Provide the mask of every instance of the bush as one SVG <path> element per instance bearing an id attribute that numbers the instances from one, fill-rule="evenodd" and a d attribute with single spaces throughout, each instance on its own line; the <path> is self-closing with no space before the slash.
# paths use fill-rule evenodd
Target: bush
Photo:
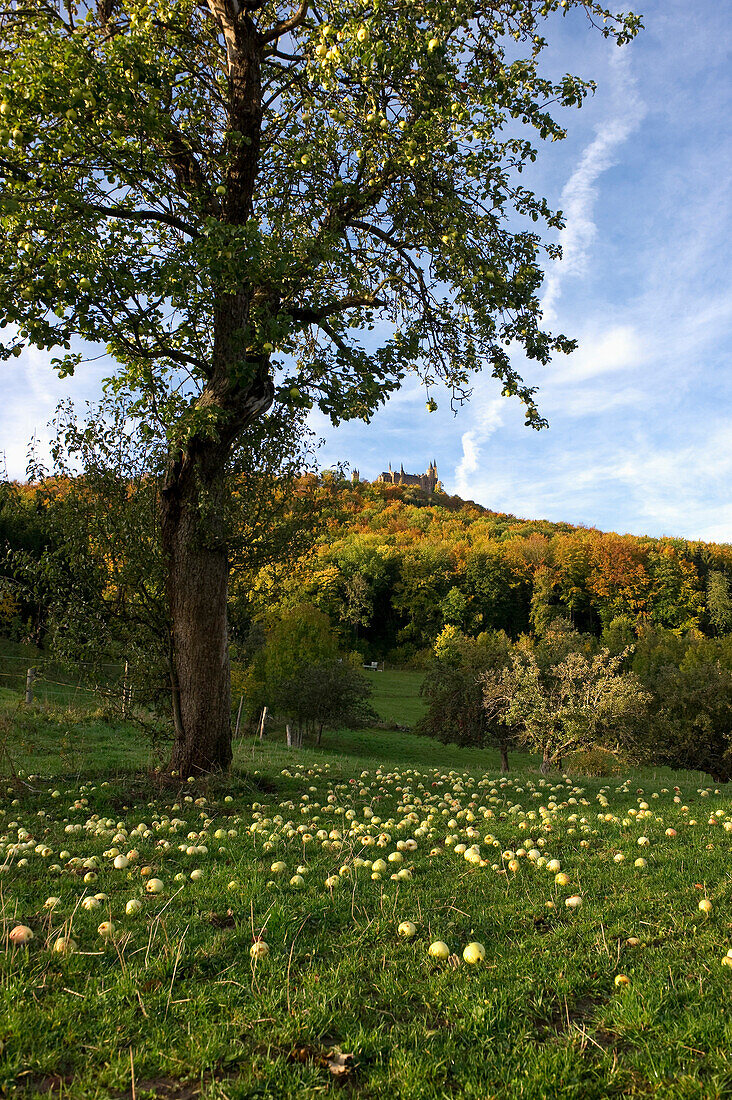
<path id="1" fill-rule="evenodd" d="M 400 669 L 405 668 L 416 652 L 415 646 L 408 644 L 395 646 L 386 652 L 385 661 L 391 666 Z"/>
<path id="2" fill-rule="evenodd" d="M 610 655 L 607 648 L 594 655 L 582 635 L 573 635 L 563 627 L 557 634 L 549 632 L 535 645 L 525 637 L 512 647 L 510 668 L 504 669 L 499 677 L 495 674 L 484 675 L 484 704 L 489 714 L 516 729 L 519 741 L 530 750 L 543 753 L 542 772 L 561 765 L 568 754 L 593 748 L 597 744 L 626 738 L 651 699 L 635 675 L 619 671 L 628 654 Z"/>
<path id="3" fill-rule="evenodd" d="M 565 769 L 569 774 L 591 777 L 616 776 L 623 774 L 627 770 L 622 759 L 616 754 L 599 746 L 595 746 L 589 749 L 577 751 L 568 755 L 564 761 Z"/>
<path id="4" fill-rule="evenodd" d="M 326 613 L 309 603 L 300 603 L 280 610 L 279 615 L 273 616 L 263 632 L 263 643 L 255 650 L 251 664 L 244 675 L 237 667 L 231 679 L 236 691 L 244 695 L 248 722 L 254 725 L 265 705 L 278 716 L 293 723 L 299 735 L 315 736 L 319 745 L 323 729 L 341 726 L 364 726 L 373 724 L 378 718 L 368 701 L 373 688 L 361 671 L 361 654 L 343 654 L 338 647 L 338 638 Z"/>
<path id="5" fill-rule="evenodd" d="M 732 672 L 719 663 L 686 661 L 679 667 L 667 665 L 655 670 L 653 680 L 654 701 L 649 722 L 638 726 L 633 743 L 634 756 L 641 762 L 702 771 L 710 775 L 715 782 L 726 782 L 732 779 Z"/>
<path id="6" fill-rule="evenodd" d="M 435 737 L 444 743 L 480 746 L 497 745 L 501 751 L 502 770 L 508 771 L 508 749 L 511 738 L 510 731 L 493 716 L 489 716 L 483 704 L 483 685 L 481 677 L 489 673 L 499 673 L 508 661 L 509 641 L 504 632 L 485 633 L 474 639 L 466 636 L 454 626 L 447 625 L 435 642 L 434 653 L 421 691 L 428 701 L 428 711 L 418 724 L 415 732 Z"/>
<path id="7" fill-rule="evenodd" d="M 324 728 L 350 727 L 355 728 L 373 725 L 378 717 L 369 702 L 373 687 L 354 662 L 344 658 L 328 658 L 312 664 L 302 664 L 288 676 L 273 685 L 273 702 L 275 709 L 291 718 L 298 732 L 314 738 L 319 746 Z"/>

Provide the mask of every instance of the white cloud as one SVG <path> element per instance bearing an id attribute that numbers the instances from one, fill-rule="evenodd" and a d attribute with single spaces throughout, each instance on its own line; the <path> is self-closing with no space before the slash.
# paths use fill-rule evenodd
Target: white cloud
<path id="1" fill-rule="evenodd" d="M 476 444 L 476 434 L 474 431 L 464 432 L 461 438 L 463 453 L 463 457 L 456 469 L 456 476 L 461 484 L 464 480 L 466 475 L 474 473 L 478 470 L 478 464 L 479 450 Z"/>
<path id="2" fill-rule="evenodd" d="M 642 121 L 645 111 L 635 92 L 635 83 L 629 72 L 629 56 L 615 52 L 611 55 L 610 69 L 613 81 L 614 111 L 612 117 L 597 127 L 595 138 L 586 148 L 562 191 L 561 206 L 565 216 L 565 227 L 559 236 L 563 251 L 562 258 L 554 263 L 547 274 L 541 306 L 546 324 L 552 324 L 556 319 L 556 305 L 560 297 L 562 282 L 569 276 L 581 276 L 586 270 L 591 247 L 596 235 L 596 226 L 593 219 L 598 177 L 615 163 L 616 150 Z"/>
<path id="3" fill-rule="evenodd" d="M 520 463 L 494 462 L 490 468 L 474 472 L 466 494 L 494 509 L 522 516 L 596 526 L 641 534 L 649 532 L 732 543 L 732 505 L 721 502 L 732 479 L 732 437 L 725 421 L 718 419 L 711 423 L 697 426 L 696 432 L 679 448 L 671 436 L 662 441 L 640 436 L 620 442 L 608 433 L 596 439 L 582 439 L 579 445 L 569 447 L 561 437 L 552 442 L 546 436 L 540 449 Z M 608 524 L 606 514 L 608 505 L 616 512 L 616 518 Z"/>
<path id="4" fill-rule="evenodd" d="M 542 403 L 543 410 L 547 413 L 551 424 L 556 410 L 561 416 L 575 419 L 601 415 L 606 417 L 611 411 L 621 409 L 633 409 L 640 410 L 647 405 L 647 395 L 640 387 L 629 386 L 620 389 L 598 387 L 550 392 Z"/>
<path id="5" fill-rule="evenodd" d="M 487 400 L 476 397 L 474 406 L 473 427 L 461 435 L 462 457 L 455 469 L 454 474 L 458 493 L 470 492 L 470 476 L 478 472 L 482 446 L 503 423 L 502 415 L 506 401 L 500 397 Z"/>
<path id="6" fill-rule="evenodd" d="M 588 332 L 580 338 L 578 350 L 560 361 L 558 367 L 552 367 L 547 386 L 569 383 L 575 384 L 602 374 L 638 367 L 648 354 L 643 338 L 631 324 L 621 324 L 596 333 Z"/>
<path id="7" fill-rule="evenodd" d="M 26 348 L 20 358 L 5 365 L 7 375 L 0 418 L 2 429 L 0 436 L 0 454 L 4 455 L 8 476 L 20 480 L 25 478 L 28 448 L 32 438 L 37 436 L 39 457 L 49 465 L 50 457 L 48 425 L 59 403 L 66 398 L 72 398 L 80 412 L 85 401 L 99 399 L 101 379 L 110 374 L 110 364 L 108 360 L 82 365 L 74 376 L 60 380 L 49 363 L 54 354 L 42 352 L 34 348 Z"/>

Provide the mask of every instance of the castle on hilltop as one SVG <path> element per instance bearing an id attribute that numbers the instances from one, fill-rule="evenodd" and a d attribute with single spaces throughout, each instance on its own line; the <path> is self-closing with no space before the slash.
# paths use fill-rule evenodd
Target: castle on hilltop
<path id="1" fill-rule="evenodd" d="M 381 473 L 375 480 L 375 484 L 388 484 L 418 487 L 430 495 L 436 491 L 441 491 L 442 486 L 438 478 L 436 462 L 433 460 L 430 464 L 426 473 L 422 474 L 410 474 L 405 472 L 402 463 L 399 472 L 393 470 L 390 463 L 388 470 Z M 353 472 L 354 481 L 359 479 L 358 471 Z"/>

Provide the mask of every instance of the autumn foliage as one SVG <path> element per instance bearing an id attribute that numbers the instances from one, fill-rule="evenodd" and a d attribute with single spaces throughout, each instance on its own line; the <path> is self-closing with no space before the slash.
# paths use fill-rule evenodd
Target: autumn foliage
<path id="1" fill-rule="evenodd" d="M 285 572 L 269 567 L 235 586 L 234 622 L 245 622 L 273 604 L 304 598 L 324 610 L 366 657 L 389 657 L 397 663 L 419 660 L 448 624 L 471 636 L 502 629 L 514 640 L 527 631 L 540 636 L 559 620 L 598 638 L 625 623 L 632 637 L 650 627 L 683 635 L 693 630 L 709 636 L 720 632 L 720 587 L 726 591 L 732 578 L 732 547 L 685 540 L 620 534 L 538 520 L 524 520 L 441 494 L 431 499 L 417 489 L 361 483 L 351 484 L 326 475 L 308 480 L 313 509 L 327 516 L 327 531 L 313 550 Z"/>

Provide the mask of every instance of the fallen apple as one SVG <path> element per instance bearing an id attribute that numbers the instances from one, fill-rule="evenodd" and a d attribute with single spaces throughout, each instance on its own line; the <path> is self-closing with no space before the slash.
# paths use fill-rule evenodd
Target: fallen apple
<path id="1" fill-rule="evenodd" d="M 432 957 L 439 960 L 444 961 L 449 958 L 450 952 L 448 945 L 443 941 L 438 940 L 433 942 L 428 949 L 428 954 Z M 732 964 L 732 959 L 730 959 L 730 963 Z"/>
<path id="2" fill-rule="evenodd" d="M 478 942 L 473 941 L 466 946 L 463 952 L 463 958 L 466 963 L 473 965 L 485 960 L 485 949 L 483 945 Z"/>
<path id="3" fill-rule="evenodd" d="M 30 927 L 21 924 L 14 927 L 9 934 L 10 941 L 16 946 L 25 946 L 34 938 L 34 934 Z"/>

